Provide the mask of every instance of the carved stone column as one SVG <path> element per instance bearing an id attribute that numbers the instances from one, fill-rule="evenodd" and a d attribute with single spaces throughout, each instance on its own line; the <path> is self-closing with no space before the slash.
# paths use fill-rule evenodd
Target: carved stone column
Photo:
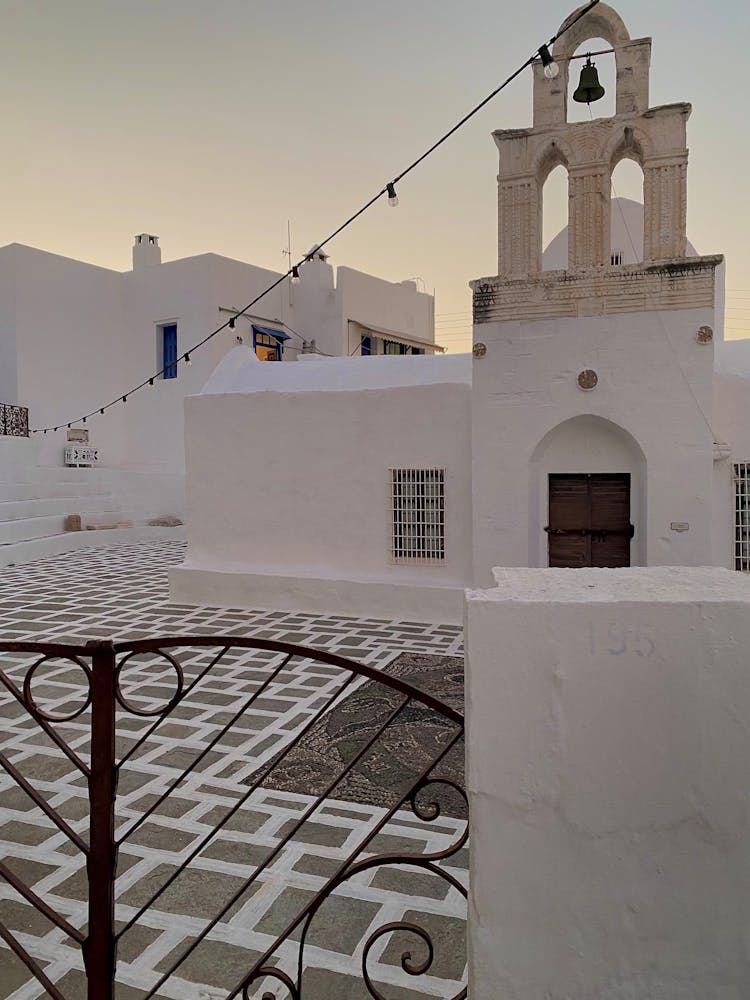
<path id="1" fill-rule="evenodd" d="M 540 246 L 541 240 L 538 184 L 534 178 L 525 177 L 499 183 L 498 273 L 510 276 L 537 273 L 540 269 Z"/>
<path id="2" fill-rule="evenodd" d="M 644 248 L 646 260 L 659 260 L 684 257 L 686 252 L 687 166 L 687 156 L 676 158 L 651 160 L 644 163 Z"/>
<path id="3" fill-rule="evenodd" d="M 569 268 L 583 268 L 603 265 L 608 262 L 610 235 L 610 176 L 606 167 L 597 165 L 594 169 L 588 168 L 569 172 Z"/>

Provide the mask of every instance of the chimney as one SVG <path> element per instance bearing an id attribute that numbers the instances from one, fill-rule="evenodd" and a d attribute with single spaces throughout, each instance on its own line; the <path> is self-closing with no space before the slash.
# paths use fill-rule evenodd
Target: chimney
<path id="1" fill-rule="evenodd" d="M 132 252 L 133 270 L 140 270 L 146 267 L 161 264 L 161 250 L 158 243 L 158 237 L 150 234 L 143 233 L 135 236 Z"/>

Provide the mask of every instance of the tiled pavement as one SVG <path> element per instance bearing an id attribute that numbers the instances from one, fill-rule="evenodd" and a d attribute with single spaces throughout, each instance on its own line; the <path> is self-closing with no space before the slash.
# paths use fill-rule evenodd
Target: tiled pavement
<path id="1" fill-rule="evenodd" d="M 401 652 L 461 654 L 459 628 L 340 617 L 182 607 L 167 602 L 166 567 L 182 558 L 183 544 L 169 541 L 76 552 L 4 571 L 0 583 L 0 642 L 15 639 L 77 641 L 98 637 L 133 639 L 170 634 L 234 634 L 301 643 L 383 668 Z M 465 904 L 459 893 L 437 877 L 400 866 L 369 871 L 345 884 L 323 907 L 312 926 L 306 951 L 305 1000 L 367 997 L 360 975 L 363 941 L 383 923 L 405 919 L 428 929 L 435 944 L 435 959 L 427 975 L 409 978 L 399 966 L 405 949 L 421 960 L 423 946 L 408 935 L 379 938 L 369 956 L 368 969 L 387 1000 L 455 996 L 466 976 L 463 931 Z M 343 675 L 323 664 L 293 660 L 255 705 L 252 715 L 241 719 L 120 850 L 117 887 L 118 919 L 129 921 L 247 791 L 249 778 L 339 687 Z M 385 813 L 381 808 L 329 799 L 299 830 L 155 995 L 191 1000 L 223 998 L 329 875 Z M 309 796 L 260 787 L 119 942 L 118 999 L 142 1000 L 280 841 L 313 800 Z M 119 786 L 118 819 L 123 833 L 209 744 L 279 657 L 234 651 L 198 686 L 124 766 Z M 5 775 L 0 778 L 0 838 L 6 863 L 76 927 L 85 924 L 83 857 Z M 15 702 L 0 700 L 6 753 L 77 832 L 85 831 L 87 804 L 82 778 Z M 85 997 L 79 949 L 5 884 L 0 882 L 0 914 L 68 999 Z M 463 823 L 443 816 L 426 824 L 410 813 L 398 812 L 368 849 L 417 853 L 444 849 L 462 829 Z M 169 668 L 141 656 L 124 681 L 143 705 L 162 701 L 171 681 Z M 80 675 L 58 662 L 40 676 L 34 692 L 52 710 L 73 704 Z M 46 995 L 6 948 L 0 952 L 0 997 L 27 1000 Z M 124 754 L 150 723 L 133 715 L 121 718 L 118 750 Z M 59 731 L 84 756 L 87 749 L 86 713 Z M 188 678 L 216 651 L 193 649 L 185 661 Z M 291 971 L 296 957 L 295 942 L 287 941 L 276 952 L 281 967 Z M 465 884 L 468 858 L 465 848 L 449 860 L 450 870 Z M 269 989 L 285 1000 L 289 992 L 268 980 L 251 997 Z M 13 661 L 6 654 L 1 664 L 13 673 Z"/>

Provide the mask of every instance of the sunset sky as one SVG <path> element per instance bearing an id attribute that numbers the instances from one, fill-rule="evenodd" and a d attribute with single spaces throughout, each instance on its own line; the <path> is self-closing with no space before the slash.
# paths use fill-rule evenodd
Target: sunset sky
<path id="1" fill-rule="evenodd" d="M 0 246 L 16 241 L 120 270 L 129 269 L 132 236 L 143 231 L 158 234 L 165 260 L 210 251 L 284 271 L 288 219 L 291 223 L 293 253 L 300 256 L 346 218 L 491 90 L 555 32 L 572 7 L 548 0 L 458 2 L 454 0 L 192 0 L 0 0 L 0 90 L 3 95 L 3 154 L 0 160 Z M 688 236 L 700 252 L 727 254 L 728 336 L 750 336 L 750 250 L 748 242 L 750 139 L 747 38 L 750 33 L 750 4 L 744 0 L 697 6 L 680 0 L 628 0 L 616 6 L 633 37 L 653 36 L 651 105 L 691 101 Z M 490 131 L 531 125 L 530 69 L 399 186 L 400 206 L 394 210 L 383 199 L 329 248 L 332 260 L 397 281 L 417 276 L 436 297 L 438 341 L 455 350 L 467 345 L 470 326 L 469 279 L 496 273 L 496 151 Z M 545 229 L 548 235 L 564 224 L 562 191 L 555 185 Z M 634 170 L 625 167 L 616 178 L 617 194 L 641 199 Z M 605 88 L 613 77 L 607 56 L 598 60 Z M 613 87 L 593 114 L 613 112 Z"/>

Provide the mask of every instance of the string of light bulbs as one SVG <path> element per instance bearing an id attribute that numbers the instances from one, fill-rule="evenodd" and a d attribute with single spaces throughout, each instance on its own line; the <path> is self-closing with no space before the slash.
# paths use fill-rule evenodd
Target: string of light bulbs
<path id="1" fill-rule="evenodd" d="M 598 4 L 601 0 L 592 0 L 563 24 L 560 31 L 541 46 L 496 88 L 466 114 L 451 128 L 348 218 L 297 262 L 270 284 L 245 306 L 209 333 L 181 356 L 123 394 L 76 419 L 45 427 L 32 429 L 31 434 L 55 432 L 65 427 L 70 429 L 73 424 L 86 423 L 88 419 L 97 415 L 104 415 L 105 411 L 118 404 L 126 404 L 130 396 L 147 386 L 154 387 L 156 379 L 182 362 L 189 367 L 192 363 L 191 356 L 209 341 L 226 329 L 234 329 L 236 319 L 246 313 L 264 297 L 288 279 L 295 283 L 299 281 L 301 268 L 385 195 L 391 208 L 398 205 L 396 186 L 538 59 L 542 62 L 545 78 L 552 79 L 558 75 L 559 69 L 550 52 L 550 47 Z"/>

